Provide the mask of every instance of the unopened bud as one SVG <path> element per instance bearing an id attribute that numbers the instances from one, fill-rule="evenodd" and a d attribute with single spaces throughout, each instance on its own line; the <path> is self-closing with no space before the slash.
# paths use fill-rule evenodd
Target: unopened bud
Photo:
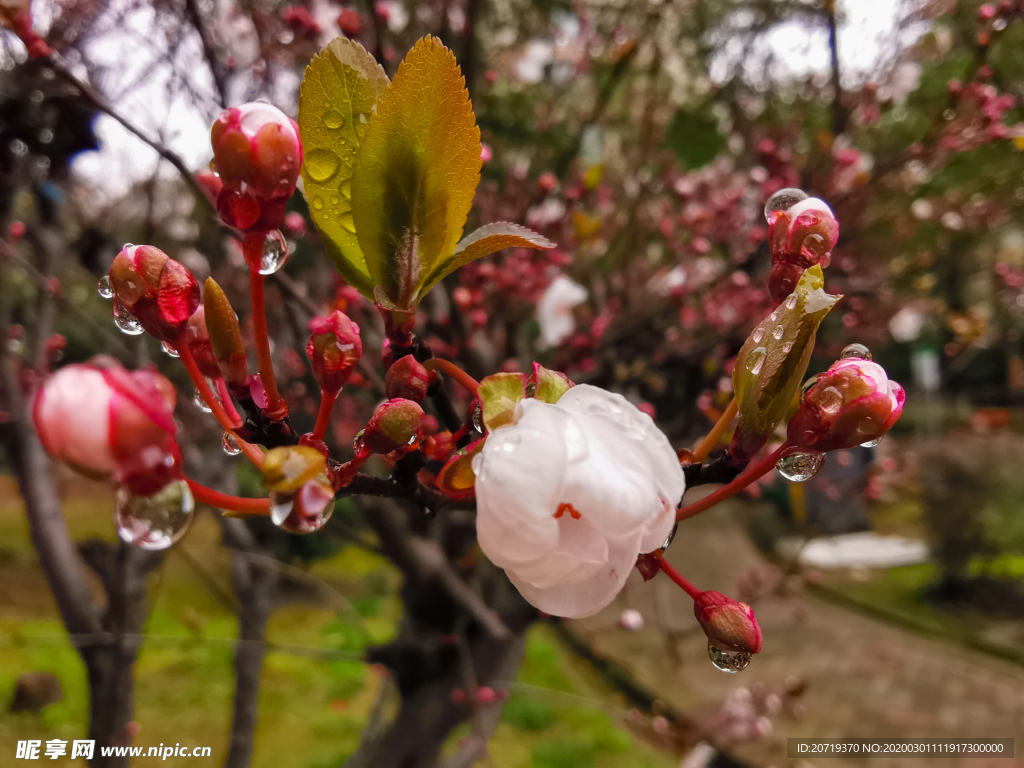
<path id="1" fill-rule="evenodd" d="M 362 442 L 372 453 L 385 454 L 413 444 L 419 434 L 424 414 L 419 404 L 407 399 L 396 398 L 382 404 L 371 418 L 363 434 Z"/>
<path id="2" fill-rule="evenodd" d="M 724 651 L 739 651 L 749 653 L 759 653 L 762 647 L 762 633 L 750 606 L 715 591 L 704 591 L 694 601 L 694 613 L 711 645 Z"/>
<path id="3" fill-rule="evenodd" d="M 429 374 L 425 367 L 410 354 L 396 361 L 389 369 L 385 378 L 385 391 L 388 398 L 404 398 L 418 403 L 422 401 L 426 395 L 429 382 Z"/>
<path id="4" fill-rule="evenodd" d="M 125 247 L 115 258 L 109 272 L 110 285 L 114 292 L 115 302 L 120 304 L 135 317 L 146 331 L 160 340 L 174 343 L 179 340 L 189 319 L 199 305 L 200 299 L 199 286 L 189 270 L 157 248 L 147 245 Z"/>
<path id="5" fill-rule="evenodd" d="M 830 208 L 819 198 L 808 198 L 797 203 L 787 210 L 780 210 L 772 212 L 769 227 L 769 244 L 771 253 L 772 267 L 769 279 L 769 289 L 772 299 L 777 305 L 790 295 L 805 270 L 816 265 L 827 267 L 839 234 L 839 225 Z"/>
<path id="6" fill-rule="evenodd" d="M 234 386 L 246 386 L 249 381 L 245 351 L 237 318 L 226 295 L 213 278 L 208 278 L 205 285 L 203 302 L 205 323 L 219 369 L 227 383 Z"/>
<path id="7" fill-rule="evenodd" d="M 311 335 L 307 343 L 306 351 L 310 360 L 314 377 L 323 391 L 335 393 L 342 389 L 354 370 L 362 354 L 362 344 L 358 326 L 338 309 L 327 317 L 317 317 L 310 321 Z"/>

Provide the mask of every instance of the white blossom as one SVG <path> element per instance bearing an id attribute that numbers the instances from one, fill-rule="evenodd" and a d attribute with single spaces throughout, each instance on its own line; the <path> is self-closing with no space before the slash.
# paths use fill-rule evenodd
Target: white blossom
<path id="1" fill-rule="evenodd" d="M 588 295 L 586 288 L 564 275 L 559 275 L 549 285 L 537 306 L 536 315 L 541 331 L 541 339 L 545 346 L 556 346 L 572 334 L 576 327 L 573 309 L 585 301 Z"/>

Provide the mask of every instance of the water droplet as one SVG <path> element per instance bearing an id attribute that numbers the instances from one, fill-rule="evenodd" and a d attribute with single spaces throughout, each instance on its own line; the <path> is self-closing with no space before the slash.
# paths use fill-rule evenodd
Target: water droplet
<path id="1" fill-rule="evenodd" d="M 791 293 L 785 301 L 785 307 L 790 310 L 795 308 L 798 300 L 798 297 L 796 293 Z"/>
<path id="2" fill-rule="evenodd" d="M 773 339 L 780 340 L 784 334 L 785 330 L 784 325 L 779 325 L 775 327 L 772 333 Z"/>
<path id="3" fill-rule="evenodd" d="M 321 530 L 331 518 L 335 507 L 334 489 L 326 476 L 323 475 L 306 483 L 295 494 L 281 494 L 272 492 L 269 496 L 272 522 L 281 529 L 294 534 L 310 534 Z"/>
<path id="4" fill-rule="evenodd" d="M 817 382 L 817 376 L 812 376 L 805 381 L 801 387 L 800 402 L 804 402 L 803 401 L 807 393 Z"/>
<path id="5" fill-rule="evenodd" d="M 141 335 L 145 331 L 137 318 L 129 312 L 119 300 L 115 299 L 113 303 L 113 317 L 115 326 L 123 333 L 127 335 L 134 336 Z"/>
<path id="6" fill-rule="evenodd" d="M 353 451 L 357 454 L 361 453 L 364 449 L 363 437 L 365 430 L 360 430 L 356 435 L 353 441 Z"/>
<path id="7" fill-rule="evenodd" d="M 346 213 L 342 213 L 339 218 L 339 222 L 343 228 L 352 233 L 356 231 L 352 214 L 350 212 Z"/>
<path id="8" fill-rule="evenodd" d="M 784 478 L 793 482 L 805 482 L 816 476 L 821 470 L 825 462 L 825 455 L 821 453 L 794 453 L 781 458 L 775 467 Z"/>
<path id="9" fill-rule="evenodd" d="M 122 250 L 127 250 L 135 247 L 133 243 L 127 242 L 122 246 Z"/>
<path id="10" fill-rule="evenodd" d="M 97 291 L 100 297 L 108 300 L 112 299 L 114 292 L 110 282 L 109 275 L 105 275 L 98 280 Z"/>
<path id="11" fill-rule="evenodd" d="M 864 345 L 857 343 L 846 346 L 841 352 L 840 359 L 850 359 L 854 358 L 872 361 L 872 355 L 869 349 Z"/>
<path id="12" fill-rule="evenodd" d="M 821 409 L 827 413 L 831 414 L 835 413 L 842 407 L 844 400 L 843 394 L 837 387 L 829 386 L 817 393 L 817 402 Z"/>
<path id="13" fill-rule="evenodd" d="M 193 402 L 199 410 L 205 413 L 211 413 L 212 409 L 206 402 L 197 388 L 193 397 Z"/>
<path id="14" fill-rule="evenodd" d="M 762 353 L 754 364 L 750 371 L 755 376 L 759 374 L 762 369 L 763 365 L 766 355 Z"/>
<path id="15" fill-rule="evenodd" d="M 168 548 L 182 537 L 192 519 L 195 505 L 193 496 L 187 483 L 181 479 L 170 483 L 158 492 L 150 496 L 136 496 L 123 486 L 118 490 L 115 501 L 114 520 L 120 539 L 146 550 L 162 550 Z"/>
<path id="16" fill-rule="evenodd" d="M 479 432 L 483 434 L 482 408 L 478 402 L 473 410 L 471 419 L 473 427 Z"/>
<path id="17" fill-rule="evenodd" d="M 777 322 L 779 318 L 780 314 L 779 310 L 777 309 L 772 312 L 770 316 L 770 320 L 773 322 Z"/>
<path id="18" fill-rule="evenodd" d="M 1002 31 L 1007 27 L 1008 23 L 1006 18 L 1002 17 L 999 17 L 992 21 L 992 26 L 995 31 Z"/>
<path id="19" fill-rule="evenodd" d="M 166 341 L 161 341 L 161 347 L 162 351 L 167 355 L 173 358 L 179 358 L 179 354 L 177 350 L 170 343 Z"/>
<path id="20" fill-rule="evenodd" d="M 344 118 L 342 114 L 336 110 L 331 109 L 324 114 L 322 119 L 326 127 L 331 130 L 336 130 L 340 128 L 344 125 Z"/>
<path id="21" fill-rule="evenodd" d="M 349 200 L 351 199 L 351 180 L 346 180 L 341 183 L 338 188 L 341 195 L 344 199 Z"/>
<path id="22" fill-rule="evenodd" d="M 320 149 L 315 149 L 306 156 L 305 163 L 305 167 L 310 176 L 314 181 L 322 183 L 327 181 L 337 173 L 340 163 L 338 156 L 332 150 Z"/>
<path id="23" fill-rule="evenodd" d="M 234 435 L 230 432 L 225 431 L 222 437 L 222 448 L 225 454 L 229 456 L 235 456 L 241 453 L 240 445 Z"/>
<path id="24" fill-rule="evenodd" d="M 784 188 L 773 194 L 766 202 L 764 208 L 764 215 L 769 224 L 771 221 L 771 214 L 776 211 L 786 211 L 797 203 L 810 197 L 806 192 L 797 188 Z"/>
<path id="25" fill-rule="evenodd" d="M 751 663 L 752 656 L 749 652 L 741 651 L 729 651 L 718 648 L 709 643 L 708 649 L 709 657 L 714 667 L 719 670 L 726 673 L 733 674 L 743 670 Z"/>
<path id="26" fill-rule="evenodd" d="M 877 446 L 883 441 L 884 435 L 877 438 L 861 443 L 861 446 L 867 448 L 873 448 Z"/>
<path id="27" fill-rule="evenodd" d="M 338 205 L 340 201 L 340 199 L 338 195 L 332 195 L 330 199 L 331 206 L 332 205 Z"/>
<path id="28" fill-rule="evenodd" d="M 20 157 L 28 153 L 28 145 L 20 139 L 15 139 L 10 142 L 9 148 L 13 154 Z"/>
<path id="29" fill-rule="evenodd" d="M 287 261 L 289 254 L 287 243 L 279 229 L 267 234 L 264 245 L 259 274 L 264 275 L 272 275 L 281 269 Z"/>
<path id="30" fill-rule="evenodd" d="M 314 196 L 312 200 L 313 208 L 317 210 L 322 210 L 324 206 L 324 202 L 321 196 Z"/>
<path id="31" fill-rule="evenodd" d="M 785 342 L 782 348 L 782 353 L 788 355 L 791 351 L 793 347 L 793 342 Z"/>
<path id="32" fill-rule="evenodd" d="M 764 335 L 764 328 L 759 326 L 752 332 L 751 338 L 754 343 L 760 343 Z"/>

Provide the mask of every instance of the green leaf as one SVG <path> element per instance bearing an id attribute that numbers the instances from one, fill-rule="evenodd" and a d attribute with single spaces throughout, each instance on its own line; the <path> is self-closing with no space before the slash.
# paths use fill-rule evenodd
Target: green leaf
<path id="1" fill-rule="evenodd" d="M 708 115 L 691 112 L 681 108 L 674 114 L 666 128 L 664 139 L 665 146 L 674 152 L 685 169 L 696 169 L 709 164 L 726 146 L 725 137 L 719 132 L 717 121 Z"/>
<path id="2" fill-rule="evenodd" d="M 534 368 L 527 385 L 532 387 L 532 397 L 543 402 L 554 404 L 574 385 L 564 373 L 548 369 L 534 362 Z"/>
<path id="3" fill-rule="evenodd" d="M 482 406 L 482 415 L 485 428 L 490 431 L 511 422 L 517 405 L 525 397 L 527 377 L 521 373 L 507 372 L 493 374 L 482 379 L 479 385 L 478 393 Z"/>
<path id="4" fill-rule="evenodd" d="M 356 232 L 371 282 L 382 287 L 393 303 L 400 307 L 414 307 L 423 275 L 430 275 L 441 261 L 453 253 L 463 229 L 481 173 L 480 137 L 464 80 L 453 55 L 438 39 L 429 36 L 420 40 L 401 63 L 394 80 L 381 95 L 362 140 L 352 186 L 352 210 Z"/>
<path id="5" fill-rule="evenodd" d="M 439 263 L 423 282 L 419 297 L 423 296 L 441 280 L 455 270 L 477 259 L 508 247 L 522 247 L 538 249 L 554 248 L 555 244 L 530 229 L 509 222 L 497 222 L 482 227 L 467 236 L 460 242 L 451 256 Z"/>
<path id="6" fill-rule="evenodd" d="M 804 272 L 793 293 L 752 331 L 737 356 L 733 376 L 735 395 L 739 410 L 738 432 L 767 436 L 782 419 L 802 382 L 814 347 L 817 329 L 824 318 L 841 297 L 827 294 L 824 289 L 824 277 L 820 266 L 814 266 Z"/>
<path id="7" fill-rule="evenodd" d="M 303 190 L 307 198 L 311 215 L 329 254 L 346 280 L 370 299 L 373 295 L 373 283 L 356 235 L 352 209 L 353 175 L 360 147 L 376 103 L 389 84 L 387 76 L 371 55 L 358 44 L 340 36 L 322 49 L 309 64 L 300 88 L 298 121 L 304 148 L 304 161 L 302 170 Z"/>

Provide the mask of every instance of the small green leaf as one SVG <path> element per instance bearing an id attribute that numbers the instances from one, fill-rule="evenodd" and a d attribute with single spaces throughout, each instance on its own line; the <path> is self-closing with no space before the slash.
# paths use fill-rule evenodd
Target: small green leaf
<path id="1" fill-rule="evenodd" d="M 304 148 L 303 187 L 314 223 L 322 236 L 325 248 L 346 280 L 372 300 L 373 283 L 356 235 L 352 209 L 352 179 L 359 149 L 376 103 L 389 84 L 387 76 L 371 55 L 357 43 L 339 36 L 323 49 L 309 63 L 300 90 L 298 120 Z"/>
<path id="2" fill-rule="evenodd" d="M 420 40 L 402 62 L 393 81 L 381 96 L 361 143 L 352 186 L 352 210 L 355 228 L 371 282 L 380 286 L 395 305 L 406 308 L 416 305 L 422 275 L 430 275 L 441 260 L 452 254 L 462 233 L 481 173 L 480 136 L 464 81 L 453 54 L 437 39 L 429 36 Z"/>
<path id="3" fill-rule="evenodd" d="M 508 247 L 523 247 L 537 249 L 554 248 L 555 244 L 529 229 L 516 224 L 505 222 L 497 222 L 481 227 L 461 240 L 451 256 L 441 261 L 425 279 L 419 291 L 419 297 L 423 296 L 441 280 L 455 270 L 477 259 Z"/>
<path id="4" fill-rule="evenodd" d="M 482 406 L 482 415 L 485 428 L 490 431 L 511 422 L 517 405 L 525 396 L 527 377 L 521 373 L 510 372 L 493 374 L 482 379 L 479 385 L 478 393 Z"/>
<path id="5" fill-rule="evenodd" d="M 538 363 L 534 363 L 534 368 L 527 385 L 532 388 L 532 397 L 543 402 L 554 404 L 575 384 L 563 373 L 545 368 Z"/>
<path id="6" fill-rule="evenodd" d="M 699 114 L 682 109 L 677 110 L 667 125 L 664 138 L 665 146 L 676 154 L 685 169 L 696 169 L 708 164 L 726 147 L 725 137 L 720 133 L 716 120 L 705 114 Z"/>

